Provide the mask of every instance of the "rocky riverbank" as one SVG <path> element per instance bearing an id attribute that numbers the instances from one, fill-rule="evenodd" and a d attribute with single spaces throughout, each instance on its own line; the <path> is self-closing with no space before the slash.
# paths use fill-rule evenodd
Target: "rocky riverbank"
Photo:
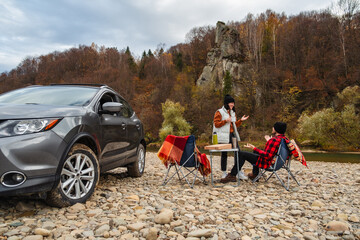
<path id="1" fill-rule="evenodd" d="M 228 183 L 222 189 L 196 182 L 194 190 L 174 179 L 166 187 L 161 186 L 166 170 L 154 153 L 148 153 L 146 158 L 147 164 L 143 178 L 130 178 L 120 169 L 103 175 L 93 197 L 84 204 L 77 204 L 71 207 L 61 209 L 49 207 L 40 200 L 5 198 L 0 199 L 0 239 L 22 239 L 26 240 L 49 239 L 150 239 L 245 239 L 322 239 L 326 240 L 339 239 L 360 239 L 360 164 L 309 162 L 309 169 L 294 161 L 291 167 L 301 185 L 299 186 L 292 180 L 290 193 L 286 191 L 274 177 L 267 184 L 262 180 L 256 184 L 242 180 L 240 187 L 233 187 Z M 220 157 L 215 156 L 214 174 L 216 178 L 221 175 L 219 169 Z M 250 171 L 251 167 L 247 162 L 244 167 L 245 171 Z M 231 157 L 228 165 L 232 165 Z"/>

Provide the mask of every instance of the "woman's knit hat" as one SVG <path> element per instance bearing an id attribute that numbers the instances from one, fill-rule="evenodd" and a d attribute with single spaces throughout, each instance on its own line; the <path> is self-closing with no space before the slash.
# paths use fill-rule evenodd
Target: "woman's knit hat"
<path id="1" fill-rule="evenodd" d="M 225 94 L 224 101 L 224 105 L 226 105 L 232 102 L 235 103 L 235 101 L 233 97 L 231 97 L 228 93 L 226 96 Z"/>

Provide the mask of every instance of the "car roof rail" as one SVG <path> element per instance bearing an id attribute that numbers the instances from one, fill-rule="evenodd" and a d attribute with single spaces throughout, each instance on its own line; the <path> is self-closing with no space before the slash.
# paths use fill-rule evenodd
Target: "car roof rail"
<path id="1" fill-rule="evenodd" d="M 88 86 L 103 87 L 109 87 L 109 86 L 105 84 L 89 83 L 51 83 L 50 86 L 62 85 L 66 85 L 81 86 Z"/>

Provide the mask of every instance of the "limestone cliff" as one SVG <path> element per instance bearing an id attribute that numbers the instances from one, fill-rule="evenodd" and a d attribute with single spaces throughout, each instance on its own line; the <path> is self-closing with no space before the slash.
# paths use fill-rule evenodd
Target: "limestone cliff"
<path id="1" fill-rule="evenodd" d="M 215 42 L 216 46 L 208 52 L 207 57 L 207 64 L 204 68 L 202 73 L 197 81 L 197 85 L 203 85 L 212 83 L 219 88 L 223 86 L 223 81 L 226 71 L 229 71 L 233 79 L 233 87 L 236 93 L 240 91 L 240 90 L 236 83 L 241 79 L 241 73 L 244 66 L 241 62 L 241 52 L 240 39 L 238 31 L 225 25 L 225 23 L 218 21 L 216 27 L 216 31 Z"/>

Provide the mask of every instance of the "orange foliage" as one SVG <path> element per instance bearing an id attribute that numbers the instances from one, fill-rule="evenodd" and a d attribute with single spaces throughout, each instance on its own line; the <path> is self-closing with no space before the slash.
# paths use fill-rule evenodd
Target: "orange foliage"
<path id="1" fill-rule="evenodd" d="M 349 27 L 341 33 L 346 42 L 344 55 L 340 44 L 338 28 L 339 20 L 326 11 L 318 12 L 305 12 L 290 17 L 269 10 L 257 16 L 249 14 L 244 21 L 229 23 L 240 32 L 241 56 L 233 60 L 243 64 L 242 77 L 238 83 L 240 91 L 235 93 L 240 113 L 244 112 L 252 116 L 247 123 L 252 129 L 259 128 L 267 129 L 276 118 L 283 116 L 294 121 L 305 110 L 314 111 L 330 105 L 337 92 L 350 85 L 360 84 L 360 32 L 358 28 L 360 21 L 360 14 L 355 15 Z M 201 88 L 195 84 L 206 63 L 208 51 L 215 46 L 215 29 L 211 26 L 193 28 L 186 36 L 186 43 L 177 44 L 166 51 L 161 47 L 154 52 L 144 53 L 141 59 L 134 59 L 129 48 L 121 50 L 94 45 L 86 46 L 81 45 L 77 48 L 72 48 L 63 52 L 54 52 L 43 56 L 24 59 L 17 68 L 0 75 L 0 91 L 3 92 L 28 85 L 35 84 L 66 83 L 97 83 L 108 84 L 129 101 L 145 125 L 145 130 L 150 141 L 158 137 L 158 131 L 162 124 L 161 105 L 167 99 L 179 102 L 186 108 L 185 117 L 193 126 L 194 133 L 200 135 L 211 131 L 212 117 L 217 108 L 221 107 L 222 101 L 221 95 L 218 90 Z"/>

